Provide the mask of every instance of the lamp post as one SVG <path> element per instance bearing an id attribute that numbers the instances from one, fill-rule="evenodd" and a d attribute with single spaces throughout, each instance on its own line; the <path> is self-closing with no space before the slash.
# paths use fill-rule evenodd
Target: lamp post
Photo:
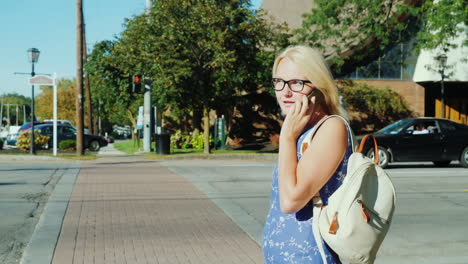
<path id="1" fill-rule="evenodd" d="M 34 91 L 34 85 L 32 85 L 31 92 L 32 93 L 31 100 L 31 137 L 30 154 L 34 155 L 35 154 L 34 143 L 35 139 L 34 138 Z M 31 48 L 27 50 L 29 61 L 31 62 L 32 66 L 31 77 L 35 76 L 34 68 L 34 64 L 37 63 L 39 58 L 40 52 L 37 48 Z"/>
<path id="2" fill-rule="evenodd" d="M 440 54 L 434 58 L 438 61 L 439 65 L 439 72 L 441 75 L 441 117 L 444 118 L 445 118 L 445 103 L 444 96 L 445 98 L 444 91 L 444 80 L 445 76 L 444 71 L 446 66 L 447 60 L 447 55 L 443 53 L 441 54 Z"/>

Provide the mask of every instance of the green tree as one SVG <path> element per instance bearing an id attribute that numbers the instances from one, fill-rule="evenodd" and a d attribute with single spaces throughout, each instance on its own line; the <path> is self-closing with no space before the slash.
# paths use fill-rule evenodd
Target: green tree
<path id="1" fill-rule="evenodd" d="M 336 74 L 346 74 L 352 72 L 359 66 L 364 66 L 373 61 L 396 45 L 416 36 L 416 50 L 439 48 L 447 50 L 456 46 L 453 41 L 456 36 L 462 34 L 466 30 L 468 9 L 465 0 L 442 0 L 438 1 L 422 0 L 375 0 L 371 1 L 355 0 L 315 0 L 316 7 L 304 15 L 303 26 L 295 31 L 296 35 L 296 42 L 305 42 L 321 48 L 330 64 L 332 71 Z M 463 45 L 467 45 L 466 37 Z"/>
<path id="2" fill-rule="evenodd" d="M 432 1 L 426 0 L 421 6 L 417 11 L 418 11 L 421 28 L 417 34 L 416 51 L 424 50 L 435 50 L 439 52 L 447 53 L 449 50 L 457 48 L 459 44 L 454 40 L 458 37 L 462 38 L 461 46 L 468 46 L 468 36 L 467 32 L 468 28 L 468 6 L 465 0 L 448 0 Z M 450 69 L 454 65 L 447 65 L 445 74 L 451 75 Z M 432 70 L 438 71 L 430 65 L 425 66 Z M 466 61 L 468 58 L 460 58 Z"/>
<path id="3" fill-rule="evenodd" d="M 352 129 L 358 133 L 364 132 L 375 131 L 387 125 L 400 119 L 407 118 L 413 115 L 413 114 L 405 100 L 397 93 L 388 88 L 380 89 L 364 83 L 358 83 L 351 81 L 342 81 L 338 83 L 340 88 L 340 93 L 343 97 L 343 100 L 347 107 L 347 109 L 350 114 L 350 118 Z"/>
<path id="4" fill-rule="evenodd" d="M 346 74 L 354 71 L 357 66 L 363 66 L 374 60 L 396 44 L 407 39 L 409 35 L 417 30 L 416 24 L 407 16 L 418 13 L 412 7 L 419 1 L 415 0 L 375 0 L 371 1 L 355 0 L 315 0 L 316 7 L 309 13 L 304 14 L 303 27 L 295 31 L 297 42 L 305 42 L 321 49 L 335 74 Z"/>
<path id="5" fill-rule="evenodd" d="M 76 95 L 76 90 L 75 88 L 76 82 L 74 79 L 70 79 L 60 78 L 57 83 L 57 118 L 60 120 L 70 120 L 74 125 L 76 121 L 76 107 L 75 103 Z M 53 86 L 40 86 L 41 92 L 36 98 L 35 103 L 35 114 L 40 120 L 53 119 Z"/>
<path id="6" fill-rule="evenodd" d="M 119 57 L 114 56 L 116 41 L 106 41 L 97 43 L 89 57 L 85 66 L 86 73 L 89 74 L 92 89 L 94 109 L 98 109 L 100 118 L 112 123 L 122 125 L 127 125 L 131 124 L 135 129 L 136 125 L 136 118 L 138 111 L 138 106 L 143 105 L 143 99 L 141 94 L 131 94 L 129 90 L 130 80 L 130 69 L 125 67 L 125 63 L 119 59 Z"/>
<path id="7" fill-rule="evenodd" d="M 30 120 L 30 98 L 24 96 L 16 93 L 10 93 L 8 94 L 4 94 L 0 96 L 0 112 L 1 114 L 0 119 L 3 125 L 7 125 L 8 124 L 12 125 L 16 125 L 16 121 L 18 121 L 18 126 L 22 124 L 26 115 L 26 120 Z"/>
<path id="8" fill-rule="evenodd" d="M 215 109 L 222 114 L 231 112 L 235 102 L 235 95 L 254 91 L 270 78 L 264 78 L 270 70 L 273 56 L 277 44 L 286 45 L 288 37 L 281 26 L 272 26 L 260 15 L 249 9 L 249 1 L 234 0 L 230 1 L 220 1 L 206 0 L 190 1 L 169 0 L 165 1 L 155 1 L 149 13 L 136 16 L 126 21 L 125 28 L 119 39 L 114 42 L 96 58 L 94 58 L 95 66 L 102 75 L 98 78 L 109 83 L 139 72 L 153 81 L 153 100 L 161 109 L 170 110 L 171 114 L 179 118 L 192 119 L 195 130 L 199 127 L 201 115 L 204 121 L 205 152 L 209 152 L 209 133 L 210 127 L 209 110 Z M 122 98 L 112 97 L 113 100 L 127 100 Z M 124 98 L 131 98 L 127 95 L 120 94 Z M 89 60 L 94 60 L 92 52 Z M 90 66 L 90 75 L 94 74 Z"/>

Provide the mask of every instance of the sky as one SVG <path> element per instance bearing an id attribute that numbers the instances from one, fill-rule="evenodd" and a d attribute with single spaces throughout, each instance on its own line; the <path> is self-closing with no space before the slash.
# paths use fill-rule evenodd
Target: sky
<path id="1" fill-rule="evenodd" d="M 40 50 L 40 56 L 38 61 L 35 65 L 35 74 L 51 74 L 56 73 L 58 78 L 74 78 L 76 73 L 76 0 L 0 0 L 0 94 L 15 93 L 29 97 L 31 96 L 31 87 L 28 82 L 32 68 L 27 56 L 27 49 L 36 48 Z M 144 12 L 146 0 L 83 0 L 83 8 L 86 27 L 86 41 L 89 45 L 104 40 L 112 40 L 122 32 L 124 19 Z M 262 0 L 251 0 L 252 8 L 259 8 Z M 40 90 L 37 86 L 35 92 L 36 96 Z M 26 75 L 15 74 L 15 72 L 26 73 Z"/>

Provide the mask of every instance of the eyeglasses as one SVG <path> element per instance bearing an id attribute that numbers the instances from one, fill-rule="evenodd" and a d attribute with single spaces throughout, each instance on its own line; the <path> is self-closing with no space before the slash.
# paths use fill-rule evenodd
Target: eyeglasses
<path id="1" fill-rule="evenodd" d="M 287 83 L 288 85 L 288 86 L 291 91 L 298 92 L 302 91 L 306 83 L 310 83 L 311 84 L 313 82 L 306 80 L 300 80 L 296 79 L 288 80 L 287 81 L 280 78 L 272 78 L 272 82 L 274 90 L 277 91 L 282 91 Z"/>

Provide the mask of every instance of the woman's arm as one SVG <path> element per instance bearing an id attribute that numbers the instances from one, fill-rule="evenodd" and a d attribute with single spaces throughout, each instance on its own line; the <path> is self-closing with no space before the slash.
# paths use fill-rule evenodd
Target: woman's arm
<path id="1" fill-rule="evenodd" d="M 331 118 L 324 122 L 317 132 L 308 148 L 303 154 L 301 160 L 297 163 L 296 148 L 296 143 L 297 137 L 294 133 L 290 133 L 291 130 L 286 129 L 284 134 L 280 138 L 279 161 L 279 193 L 281 210 L 285 213 L 295 213 L 304 207 L 326 183 L 334 173 L 341 162 L 346 150 L 347 144 L 347 128 L 341 119 L 335 118 Z M 299 114 L 293 111 L 292 115 Z"/>

